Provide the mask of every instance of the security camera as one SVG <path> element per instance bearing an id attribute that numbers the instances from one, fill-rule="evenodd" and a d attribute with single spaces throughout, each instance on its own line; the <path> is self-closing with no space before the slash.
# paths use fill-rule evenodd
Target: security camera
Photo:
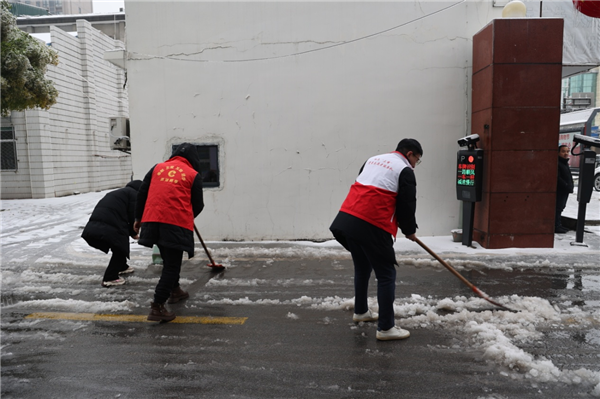
<path id="1" fill-rule="evenodd" d="M 578 144 L 580 144 L 584 147 L 590 147 L 594 146 L 596 147 L 600 147 L 600 139 L 582 135 L 578 134 L 574 134 L 573 141 Z"/>
<path id="2" fill-rule="evenodd" d="M 458 140 L 459 147 L 463 147 L 467 146 L 470 148 L 475 147 L 477 142 L 481 139 L 480 138 L 478 134 L 471 134 L 473 135 L 466 136 Z"/>

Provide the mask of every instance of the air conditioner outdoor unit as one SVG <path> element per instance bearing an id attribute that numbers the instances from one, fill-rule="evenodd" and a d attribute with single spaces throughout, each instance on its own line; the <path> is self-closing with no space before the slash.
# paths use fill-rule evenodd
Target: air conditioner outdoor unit
<path id="1" fill-rule="evenodd" d="M 111 138 L 111 150 L 130 151 L 131 149 L 131 145 L 129 137 L 125 136 L 115 138 Z"/>
<path id="2" fill-rule="evenodd" d="M 110 139 L 110 146 L 111 150 L 130 151 L 131 147 L 128 118 L 124 117 L 109 117 Z"/>

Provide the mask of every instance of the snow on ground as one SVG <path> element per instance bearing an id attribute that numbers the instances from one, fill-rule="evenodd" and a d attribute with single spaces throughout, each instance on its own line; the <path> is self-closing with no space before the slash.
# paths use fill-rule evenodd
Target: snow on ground
<path id="1" fill-rule="evenodd" d="M 0 238 L 3 247 L 7 245 L 31 240 L 33 238 L 38 240 L 37 246 L 42 246 L 49 240 L 55 240 L 59 234 L 76 229 L 86 224 L 90 214 L 96 204 L 108 191 L 56 198 L 41 199 L 7 200 L 0 201 L 2 228 Z"/>
<path id="2" fill-rule="evenodd" d="M 95 205 L 108 191 L 103 191 L 58 198 L 42 199 L 8 200 L 0 201 L 0 220 L 2 225 L 0 235 L 2 247 L 35 239 L 36 241 L 27 245 L 26 249 L 41 248 L 61 240 L 61 234 L 81 230 L 85 225 Z M 264 241 L 258 242 L 262 246 L 255 246 L 256 242 L 248 241 L 227 249 L 217 249 L 219 255 L 237 258 L 246 256 L 272 258 L 291 257 L 325 258 L 337 255 L 347 255 L 334 239 L 321 243 L 302 241 L 285 242 L 279 241 L 274 242 Z M 571 253 L 586 253 L 590 248 L 571 246 L 572 236 L 557 236 L 553 248 L 511 248 L 496 250 L 484 249 L 475 241 L 471 248 L 452 241 L 449 231 L 448 236 L 420 237 L 423 242 L 437 253 L 478 254 L 485 255 Z M 592 201 L 587 205 L 586 219 L 600 222 L 600 192 L 593 192 Z M 422 253 L 423 251 L 416 243 L 408 241 L 399 235 L 395 245 L 396 252 L 411 252 Z M 68 249 L 81 254 L 91 253 L 93 258 L 97 251 L 90 249 L 86 242 L 78 237 Z M 576 219 L 578 206 L 575 194 L 571 194 L 563 215 Z M 587 231 L 600 235 L 600 224 L 586 226 Z M 57 259 L 48 258 L 39 261 L 69 262 L 69 259 Z M 276 243 L 280 246 L 271 248 L 263 246 Z M 19 258 L 15 257 L 11 262 L 18 262 Z M 131 245 L 134 251 L 139 246 Z"/>
<path id="3" fill-rule="evenodd" d="M 69 298 L 80 293 L 75 287 L 84 284 L 96 284 L 110 257 L 88 246 L 79 236 L 95 205 L 107 192 L 99 192 L 59 198 L 36 200 L 4 200 L 0 205 L 2 260 L 3 308 L 47 309 L 55 311 L 108 313 L 129 312 L 144 305 L 144 301 L 149 298 L 156 280 L 134 276 L 128 277 L 132 284 L 148 286 L 137 298 L 98 287 L 93 293 L 95 301 Z M 559 367 L 549 359 L 527 353 L 521 346 L 543 341 L 545 332 L 553 328 L 569 331 L 600 326 L 600 310 L 572 305 L 552 305 L 546 299 L 513 295 L 493 299 L 519 312 L 491 311 L 489 303 L 478 297 L 433 298 L 414 294 L 396 299 L 394 311 L 402 327 L 410 329 L 442 329 L 453 333 L 462 339 L 456 350 L 464 346 L 480 350 L 485 358 L 501 367 L 508 378 L 527 379 L 533 383 L 555 381 L 591 387 L 591 394 L 600 398 L 600 371 L 581 368 L 574 370 Z M 556 236 L 554 248 L 486 250 L 474 242 L 472 248 L 453 242 L 451 236 L 421 237 L 422 241 L 434 251 L 443 255 L 454 268 L 461 269 L 565 268 L 564 263 L 555 257 L 563 255 L 592 255 L 573 267 L 598 269 L 598 248 L 571 246 L 574 235 Z M 353 298 L 335 296 L 327 297 L 266 298 L 272 287 L 332 286 L 336 283 L 329 279 L 243 279 L 226 277 L 208 281 L 206 288 L 215 292 L 227 287 L 247 287 L 263 292 L 263 297 L 251 299 L 247 297 L 221 297 L 210 293 L 190 303 L 190 307 L 211 304 L 235 306 L 292 306 L 319 311 L 352 310 Z M 333 268 L 340 259 L 349 260 L 349 255 L 336 241 L 324 242 L 280 242 L 208 243 L 215 258 L 224 259 L 222 263 L 233 268 L 246 257 L 263 261 L 265 266 L 273 266 L 277 258 L 331 259 Z M 399 237 L 395 245 L 400 262 L 420 267 L 439 267 L 438 263 L 415 243 Z M 151 253 L 149 249 L 133 244 L 130 264 L 134 267 L 147 267 Z M 599 220 L 600 193 L 594 192 L 592 201 L 588 206 L 588 219 Z M 576 195 L 571 195 L 564 216 L 577 217 Z M 585 226 L 591 234 L 600 235 L 600 225 Z M 68 328 L 80 328 L 82 323 L 65 322 Z M 50 335 L 37 332 L 37 339 L 53 339 Z M 288 312 L 286 317 L 292 320 L 301 320 L 297 314 Z M 372 296 L 370 306 L 377 312 L 376 299 Z M 191 285 L 195 280 L 183 280 L 182 284 Z M 5 294 L 18 299 L 8 301 Z M 25 319 L 22 323 L 36 323 Z M 3 356 L 7 355 L 3 345 Z"/>

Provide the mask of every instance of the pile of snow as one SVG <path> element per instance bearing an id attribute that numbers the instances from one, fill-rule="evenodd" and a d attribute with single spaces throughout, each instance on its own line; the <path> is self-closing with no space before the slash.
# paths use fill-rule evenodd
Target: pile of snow
<path id="1" fill-rule="evenodd" d="M 578 329 L 600 324 L 600 309 L 590 314 L 582 311 L 578 308 L 573 308 L 562 311 L 556 306 L 552 306 L 547 300 L 536 297 L 522 297 L 516 295 L 494 299 L 517 312 L 499 311 L 482 298 L 461 297 L 437 299 L 414 294 L 409 298 L 398 298 L 394 305 L 397 325 L 410 330 L 427 329 L 438 329 L 450 332 L 458 339 L 462 340 L 461 347 L 475 348 L 482 352 L 485 359 L 501 367 L 503 375 L 515 379 L 526 379 L 535 382 L 560 382 L 574 385 L 593 386 L 593 395 L 600 396 L 600 372 L 582 368 L 575 370 L 561 369 L 549 359 L 532 355 L 521 349 L 518 345 L 544 340 L 544 330 L 561 326 L 567 326 L 571 329 Z M 354 298 L 334 297 L 314 298 L 306 296 L 286 300 L 261 298 L 256 300 L 251 300 L 247 297 L 236 299 L 210 299 L 206 301 L 211 304 L 238 306 L 295 306 L 318 310 L 336 311 L 353 309 Z M 369 307 L 378 312 L 377 299 L 372 297 L 369 301 Z M 287 317 L 296 321 L 299 317 L 290 311 Z"/>

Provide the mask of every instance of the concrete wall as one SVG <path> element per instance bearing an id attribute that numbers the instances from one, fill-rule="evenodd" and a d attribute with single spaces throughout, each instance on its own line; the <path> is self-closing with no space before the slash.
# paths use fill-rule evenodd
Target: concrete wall
<path id="1" fill-rule="evenodd" d="M 281 2 L 262 3 L 150 2 L 127 1 L 129 94 L 131 102 L 133 165 L 135 178 L 142 178 L 149 168 L 168 157 L 172 144 L 185 141 L 220 145 L 221 187 L 205 189 L 205 210 L 196 221 L 206 239 L 258 240 L 263 239 L 331 239 L 329 227 L 365 159 L 375 154 L 392 151 L 402 137 L 418 138 L 424 148 L 423 163 L 417 167 L 419 235 L 447 235 L 460 224 L 459 205 L 454 192 L 456 139 L 470 132 L 470 95 L 472 35 L 501 13 L 501 8 L 494 8 L 491 1 L 441 2 L 422 1 L 377 3 Z"/>
<path id="2" fill-rule="evenodd" d="M 86 21 L 78 21 L 78 38 L 57 28 L 51 27 L 52 47 L 59 53 L 59 65 L 50 67 L 46 76 L 53 81 L 59 93 L 58 102 L 48 110 L 31 110 L 23 112 L 13 112 L 11 117 L 17 138 L 18 171 L 1 171 L 2 199 L 23 198 L 43 198 L 68 195 L 79 192 L 97 191 L 124 186 L 131 178 L 131 155 L 110 150 L 109 117 L 128 116 L 128 103 L 127 94 L 123 87 L 125 80 L 124 71 L 103 60 L 104 51 L 123 47 L 122 43 L 114 40 L 95 29 Z"/>

